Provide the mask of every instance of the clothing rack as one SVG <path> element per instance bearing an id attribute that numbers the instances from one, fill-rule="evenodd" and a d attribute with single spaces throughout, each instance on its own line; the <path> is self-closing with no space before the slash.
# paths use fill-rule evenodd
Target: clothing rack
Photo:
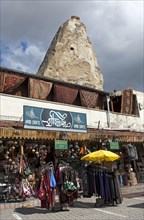
<path id="1" fill-rule="evenodd" d="M 62 160 L 61 161 L 60 159 L 59 164 L 61 164 L 65 166 L 69 166 L 69 163 L 67 163 Z"/>
<path id="2" fill-rule="evenodd" d="M 53 167 L 54 168 L 53 162 L 51 161 L 49 162 L 43 166 L 40 170 L 41 171 L 48 167 Z"/>
<path id="3" fill-rule="evenodd" d="M 93 167 L 97 168 L 101 168 L 107 170 L 109 170 L 110 172 L 110 168 L 102 166 L 99 166 L 94 164 Z"/>

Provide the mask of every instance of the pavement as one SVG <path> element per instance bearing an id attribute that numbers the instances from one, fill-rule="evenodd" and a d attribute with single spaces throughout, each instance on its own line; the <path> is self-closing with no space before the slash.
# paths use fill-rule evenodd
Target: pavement
<path id="1" fill-rule="evenodd" d="M 0 203 L 0 220 L 39 220 L 69 220 L 114 220 L 129 219 L 133 220 L 135 219 L 140 220 L 144 220 L 144 183 L 140 183 L 134 186 L 126 186 L 121 188 L 123 196 L 123 203 L 116 206 L 108 205 L 97 207 L 95 205 L 96 199 L 95 197 L 87 198 L 80 197 L 74 205 L 69 211 L 59 211 L 58 197 L 56 197 L 56 212 L 49 211 L 40 207 L 40 201 L 37 199 L 33 199 L 31 198 L 24 202 L 16 203 L 18 202 L 12 203 Z"/>

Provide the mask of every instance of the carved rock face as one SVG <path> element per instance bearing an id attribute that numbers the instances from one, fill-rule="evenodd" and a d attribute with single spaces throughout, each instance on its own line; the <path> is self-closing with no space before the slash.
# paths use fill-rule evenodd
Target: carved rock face
<path id="1" fill-rule="evenodd" d="M 48 77 L 54 79 L 85 86 L 90 88 L 94 88 L 99 90 L 103 90 L 103 76 L 99 68 L 96 56 L 90 41 L 87 35 L 85 24 L 81 23 L 79 17 L 72 16 L 70 20 L 66 21 L 59 29 L 54 38 L 50 46 L 40 67 L 37 73 L 39 75 Z"/>

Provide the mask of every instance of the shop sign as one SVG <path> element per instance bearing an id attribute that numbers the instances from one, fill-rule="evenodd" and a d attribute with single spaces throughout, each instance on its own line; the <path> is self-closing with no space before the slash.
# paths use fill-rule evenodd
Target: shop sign
<path id="1" fill-rule="evenodd" d="M 119 142 L 110 142 L 110 150 L 119 150 Z"/>
<path id="2" fill-rule="evenodd" d="M 49 130 L 61 131 L 78 132 L 87 132 L 87 127 L 86 114 L 82 113 L 73 112 L 57 110 L 51 109 L 41 108 L 30 106 L 24 106 L 23 112 L 23 116 L 24 128 L 29 129 Z"/>
<path id="3" fill-rule="evenodd" d="M 66 140 L 55 140 L 55 149 L 57 150 L 61 150 L 68 149 L 68 141 Z"/>

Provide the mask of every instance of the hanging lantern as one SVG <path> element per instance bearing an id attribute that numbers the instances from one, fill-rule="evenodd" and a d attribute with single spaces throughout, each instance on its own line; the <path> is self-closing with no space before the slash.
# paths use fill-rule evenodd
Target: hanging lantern
<path id="1" fill-rule="evenodd" d="M 6 151 L 7 156 L 10 152 L 8 151 Z"/>
<path id="2" fill-rule="evenodd" d="M 15 146 L 13 144 L 12 149 L 13 150 L 15 150 Z"/>
<path id="3" fill-rule="evenodd" d="M 9 159 L 9 157 L 6 153 L 5 158 L 5 159 Z"/>
<path id="4" fill-rule="evenodd" d="M 34 153 L 37 155 L 39 154 L 38 150 Z"/>
<path id="5" fill-rule="evenodd" d="M 35 155 L 37 156 L 38 157 L 39 157 L 39 153 Z"/>
<path id="6" fill-rule="evenodd" d="M 8 146 L 9 145 L 12 145 L 13 143 L 13 141 L 7 141 Z"/>
<path id="7" fill-rule="evenodd" d="M 0 152 L 1 154 L 4 150 L 4 147 L 2 142 L 0 145 Z"/>
<path id="8" fill-rule="evenodd" d="M 32 152 L 35 153 L 35 149 L 33 147 Z"/>
<path id="9" fill-rule="evenodd" d="M 70 143 L 69 148 L 73 148 L 73 145 L 71 144 Z"/>

